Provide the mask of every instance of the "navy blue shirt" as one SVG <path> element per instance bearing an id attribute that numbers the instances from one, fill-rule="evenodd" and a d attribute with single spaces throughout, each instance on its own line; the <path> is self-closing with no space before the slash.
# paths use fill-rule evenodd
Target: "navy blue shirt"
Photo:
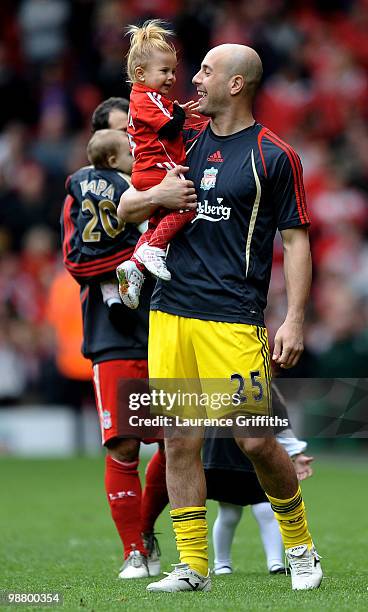
<path id="1" fill-rule="evenodd" d="M 257 124 L 229 136 L 216 136 L 208 125 L 199 130 L 186 131 L 187 163 L 190 167 L 187 177 L 194 182 L 198 200 L 197 217 L 171 240 L 167 261 L 173 279 L 169 282 L 158 281 L 151 303 L 152 309 L 182 316 L 206 320 L 264 325 L 263 311 L 266 305 L 272 264 L 273 242 L 276 230 L 309 225 L 303 185 L 301 162 L 292 148 L 267 129 Z"/>

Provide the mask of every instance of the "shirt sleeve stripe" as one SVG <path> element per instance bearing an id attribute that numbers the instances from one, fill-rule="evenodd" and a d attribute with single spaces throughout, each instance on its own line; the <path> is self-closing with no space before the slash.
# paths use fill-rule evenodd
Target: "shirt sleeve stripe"
<path id="1" fill-rule="evenodd" d="M 292 147 L 277 137 L 274 133 L 267 129 L 265 136 L 277 146 L 279 146 L 287 155 L 291 164 L 293 172 L 296 199 L 298 208 L 299 216 L 303 224 L 308 224 L 310 222 L 306 207 L 304 187 L 303 185 L 301 164 L 299 159 Z"/>
<path id="2" fill-rule="evenodd" d="M 86 279 L 97 276 L 101 276 L 102 274 L 114 272 L 115 268 L 122 262 L 122 258 L 117 258 L 116 261 L 110 263 L 105 266 L 100 268 L 101 269 L 86 271 L 87 270 L 80 271 L 78 268 L 72 267 L 65 262 L 65 267 L 72 276 L 76 279 Z"/>
<path id="3" fill-rule="evenodd" d="M 266 130 L 267 132 L 266 128 L 262 128 L 258 136 L 258 146 L 262 162 L 266 178 L 267 176 L 267 168 L 266 166 L 262 148 L 262 139 L 265 134 Z"/>
<path id="4" fill-rule="evenodd" d="M 129 258 L 134 251 L 134 247 L 130 247 L 114 254 L 114 255 L 104 259 L 99 259 L 94 261 L 90 263 L 81 263 L 81 264 L 72 262 L 66 259 L 64 263 L 68 270 L 77 273 L 82 276 L 87 276 L 91 275 L 91 272 L 95 271 L 97 274 L 114 268 L 114 266 Z"/>
<path id="5" fill-rule="evenodd" d="M 276 136 L 271 132 L 268 131 L 266 135 L 269 140 L 274 144 L 283 150 L 287 155 L 293 170 L 294 186 L 295 195 L 298 209 L 299 217 L 302 223 L 306 223 L 302 207 L 301 200 L 300 185 L 299 181 L 298 170 L 296 166 L 295 161 L 291 154 L 290 150 L 288 150 L 288 145 L 278 140 Z"/>
<path id="6" fill-rule="evenodd" d="M 146 94 L 149 98 L 161 111 L 169 120 L 173 119 L 173 117 L 170 112 L 163 104 L 161 100 L 161 96 L 159 97 L 153 92 L 146 92 Z"/>
<path id="7" fill-rule="evenodd" d="M 301 204 L 303 211 L 304 216 L 306 223 L 310 223 L 310 219 L 308 214 L 305 196 L 304 186 L 303 179 L 303 172 L 301 163 L 299 158 L 292 147 L 282 140 L 271 131 L 272 136 L 276 139 L 276 141 L 285 146 L 287 150 L 289 150 L 295 161 L 298 176 L 299 180 L 299 185 L 301 200 Z"/>
<path id="8" fill-rule="evenodd" d="M 73 233 L 73 225 L 70 218 L 70 210 L 72 205 L 74 201 L 73 197 L 71 195 L 67 195 L 65 199 L 63 212 L 64 230 L 63 251 L 64 261 L 68 256 L 71 250 L 71 240 Z"/>
<path id="9" fill-rule="evenodd" d="M 95 258 L 93 260 L 81 263 L 78 262 L 68 261 L 69 264 L 73 266 L 76 265 L 82 269 L 89 268 L 92 266 L 97 266 L 102 265 L 109 262 L 113 260 L 120 255 L 121 256 L 126 253 L 134 252 L 134 247 L 132 246 L 115 253 L 107 257 L 103 257 Z"/>
<path id="10" fill-rule="evenodd" d="M 305 218 L 307 222 L 310 222 L 307 211 L 306 204 L 305 194 L 303 180 L 303 173 L 301 164 L 300 160 L 298 156 L 292 147 L 289 147 L 290 151 L 293 156 L 295 160 L 296 166 L 298 171 L 300 191 L 301 195 L 301 202 Z M 282 140 L 278 139 L 280 142 L 284 142 Z M 282 143 L 287 146 L 286 143 Z"/>

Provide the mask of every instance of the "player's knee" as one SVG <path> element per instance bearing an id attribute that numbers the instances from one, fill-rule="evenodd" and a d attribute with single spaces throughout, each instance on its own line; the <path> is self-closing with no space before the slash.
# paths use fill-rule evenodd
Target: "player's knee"
<path id="1" fill-rule="evenodd" d="M 200 455 L 201 445 L 197 441 L 192 438 L 177 437 L 177 438 L 172 437 L 165 440 L 165 450 L 168 464 L 171 461 L 189 461 L 195 457 Z"/>
<path id="2" fill-rule="evenodd" d="M 140 444 L 139 440 L 133 439 L 116 439 L 107 444 L 107 450 L 108 454 L 112 456 L 116 460 L 124 462 L 130 462 L 136 460 L 138 457 Z"/>
<path id="3" fill-rule="evenodd" d="M 241 450 L 250 458 L 248 459 L 263 457 L 268 455 L 272 453 L 274 448 L 275 443 L 275 439 L 272 437 L 266 437 L 264 438 L 238 438 L 236 441 Z"/>

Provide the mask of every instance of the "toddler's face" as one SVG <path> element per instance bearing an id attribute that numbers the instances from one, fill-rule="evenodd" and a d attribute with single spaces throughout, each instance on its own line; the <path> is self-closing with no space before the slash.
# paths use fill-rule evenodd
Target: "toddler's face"
<path id="1" fill-rule="evenodd" d="M 171 87 L 175 84 L 176 80 L 175 71 L 176 73 L 177 60 L 175 54 L 154 51 L 148 63 L 143 70 L 143 77 L 137 81 L 143 83 L 149 87 L 158 91 L 165 96 L 167 95 Z"/>

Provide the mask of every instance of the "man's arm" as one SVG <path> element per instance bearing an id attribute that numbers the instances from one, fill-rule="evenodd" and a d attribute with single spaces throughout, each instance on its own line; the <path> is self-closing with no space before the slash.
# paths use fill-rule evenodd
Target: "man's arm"
<path id="1" fill-rule="evenodd" d="M 162 207 L 174 210 L 183 209 L 195 209 L 197 200 L 193 182 L 179 177 L 190 168 L 178 166 L 174 169 L 169 171 L 161 183 L 145 191 L 138 191 L 131 187 L 121 197 L 117 212 L 118 216 L 125 221 L 131 223 L 139 223 L 149 218 L 158 207 Z"/>
<path id="2" fill-rule="evenodd" d="M 308 230 L 302 226 L 281 231 L 284 251 L 284 271 L 286 286 L 288 306 L 286 318 L 276 334 L 274 343 L 273 360 L 283 368 L 290 368 L 296 365 L 304 348 L 303 341 L 303 334 L 304 312 L 309 295 L 312 275 L 312 269 Z"/>

